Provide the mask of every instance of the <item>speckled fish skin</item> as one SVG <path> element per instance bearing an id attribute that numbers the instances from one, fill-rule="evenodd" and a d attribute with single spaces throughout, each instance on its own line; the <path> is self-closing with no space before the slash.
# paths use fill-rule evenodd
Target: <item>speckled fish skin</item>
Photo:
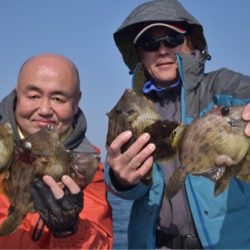
<path id="1" fill-rule="evenodd" d="M 123 146 L 121 151 L 124 152 L 139 137 L 142 133 L 147 132 L 150 134 L 151 138 L 150 142 L 154 143 L 156 145 L 156 149 L 154 155 L 154 160 L 159 160 L 170 157 L 176 153 L 171 146 L 169 138 L 172 132 L 179 124 L 178 122 L 174 121 L 162 120 L 158 113 L 155 110 L 154 103 L 150 100 L 144 96 L 138 94 L 131 89 L 126 89 L 121 97 L 117 103 L 109 113 L 107 114 L 109 118 L 108 130 L 106 144 L 108 147 L 116 137 L 122 132 L 128 130 L 132 130 L 132 137 L 130 141 Z"/>
<path id="2" fill-rule="evenodd" d="M 187 174 L 200 175 L 208 177 L 215 182 L 215 186 L 214 195 L 216 196 L 225 190 L 232 176 L 234 176 L 239 179 L 249 181 L 250 169 L 246 163 L 250 163 L 249 155 L 249 149 L 250 139 L 244 134 L 244 130 L 246 123 L 242 118 L 243 106 L 239 106 L 237 107 L 217 107 L 202 117 L 194 121 L 189 125 L 185 129 L 182 136 L 179 140 L 178 145 L 178 149 L 179 157 L 182 167 L 179 167 L 170 178 L 167 184 L 166 191 L 166 197 L 170 199 L 183 187 L 185 180 Z M 220 158 L 220 162 L 216 161 Z"/>
<path id="3" fill-rule="evenodd" d="M 10 124 L 10 123 L 5 122 L 7 123 L 4 123 L 0 124 L 0 173 L 2 173 L 9 165 L 10 161 L 11 161 L 14 148 L 13 130 Z"/>
<path id="4" fill-rule="evenodd" d="M 7 235 L 16 230 L 21 223 L 27 212 L 35 212 L 35 209 L 30 192 L 33 179 L 45 175 L 51 175 L 56 181 L 60 181 L 63 175 L 69 175 L 75 179 L 82 189 L 84 189 L 93 177 L 97 169 L 100 160 L 98 154 L 92 154 L 73 152 L 65 150 L 63 143 L 59 139 L 59 137 L 54 127 L 49 126 L 44 128 L 22 140 L 16 145 L 12 162 L 8 172 L 5 176 L 4 183 L 5 192 L 9 199 L 11 204 L 8 216 L 0 227 L 0 236 Z M 80 158 L 84 156 L 84 160 Z"/>

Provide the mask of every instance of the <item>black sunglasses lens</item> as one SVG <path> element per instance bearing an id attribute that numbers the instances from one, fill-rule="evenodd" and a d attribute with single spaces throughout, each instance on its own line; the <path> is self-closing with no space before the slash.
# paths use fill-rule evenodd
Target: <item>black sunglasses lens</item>
<path id="1" fill-rule="evenodd" d="M 159 49 L 160 45 L 160 41 L 158 41 L 155 39 L 149 39 L 145 41 L 143 41 L 140 45 L 140 47 L 145 51 L 155 51 Z"/>
<path id="2" fill-rule="evenodd" d="M 179 34 L 181 35 L 168 36 L 161 38 L 157 39 L 151 38 L 140 42 L 138 45 L 140 47 L 145 51 L 149 51 L 148 52 L 152 51 L 156 51 L 158 50 L 160 46 L 160 42 L 162 41 L 167 48 L 174 48 L 180 45 L 184 42 L 184 36 L 183 34 Z"/>
<path id="3" fill-rule="evenodd" d="M 174 48 L 180 45 L 184 42 L 184 35 L 178 35 L 176 36 L 169 36 L 165 37 L 165 39 L 163 41 L 165 46 L 169 48 Z"/>

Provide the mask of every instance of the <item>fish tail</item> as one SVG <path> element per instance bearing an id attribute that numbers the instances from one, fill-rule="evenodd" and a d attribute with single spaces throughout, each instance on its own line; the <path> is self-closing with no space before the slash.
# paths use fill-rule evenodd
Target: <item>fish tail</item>
<path id="1" fill-rule="evenodd" d="M 166 187 L 165 194 L 166 198 L 169 200 L 179 192 L 183 186 L 185 181 L 186 176 L 186 172 L 183 167 L 179 167 L 173 174 L 169 179 Z"/>
<path id="2" fill-rule="evenodd" d="M 8 235 L 16 230 L 22 222 L 23 219 L 26 213 L 25 212 L 14 208 L 15 207 L 10 207 L 9 209 L 9 213 L 7 218 L 5 219 L 0 227 L 0 236 L 4 236 Z"/>
<path id="3" fill-rule="evenodd" d="M 223 178 L 222 178 L 215 183 L 214 192 L 214 196 L 218 196 L 221 193 L 227 188 L 229 184 L 230 178 L 225 177 Z"/>

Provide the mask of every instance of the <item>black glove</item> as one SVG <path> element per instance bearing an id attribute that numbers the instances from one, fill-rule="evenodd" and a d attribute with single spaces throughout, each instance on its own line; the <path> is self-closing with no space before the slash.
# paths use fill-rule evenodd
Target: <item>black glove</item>
<path id="1" fill-rule="evenodd" d="M 77 228 L 78 222 L 79 214 L 83 207 L 83 192 L 81 191 L 76 194 L 72 194 L 69 192 L 65 192 L 64 196 L 57 200 L 52 193 L 49 187 L 43 182 L 41 178 L 35 178 L 32 184 L 31 193 L 34 203 L 35 207 L 38 211 L 47 227 L 51 230 L 52 234 L 56 237 L 65 237 L 74 234 Z"/>

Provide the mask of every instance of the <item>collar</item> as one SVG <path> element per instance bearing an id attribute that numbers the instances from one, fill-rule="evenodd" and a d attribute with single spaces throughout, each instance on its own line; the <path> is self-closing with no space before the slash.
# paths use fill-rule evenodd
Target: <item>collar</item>
<path id="1" fill-rule="evenodd" d="M 173 98 L 180 94 L 180 90 L 181 82 L 179 78 L 176 83 L 172 84 L 169 86 L 165 88 L 160 88 L 156 86 L 152 80 L 147 81 L 144 85 L 143 89 L 143 93 L 149 96 L 154 97 L 159 97 L 157 98 L 164 97 L 173 97 Z"/>

